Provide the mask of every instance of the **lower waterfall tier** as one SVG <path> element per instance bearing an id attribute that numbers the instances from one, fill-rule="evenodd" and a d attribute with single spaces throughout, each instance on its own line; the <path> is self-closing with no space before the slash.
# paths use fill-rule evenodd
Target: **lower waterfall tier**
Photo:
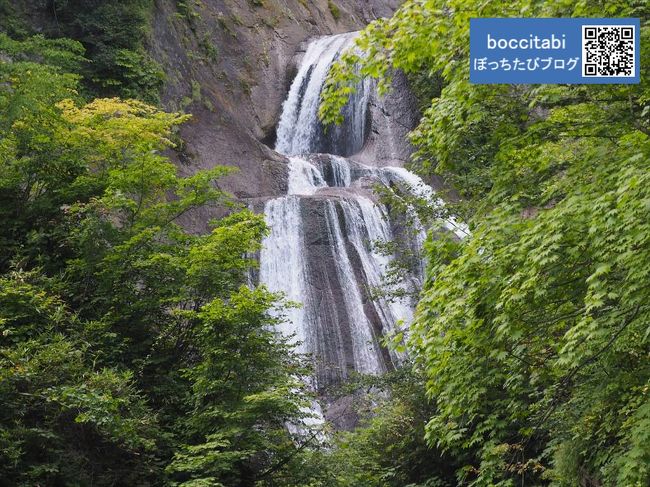
<path id="1" fill-rule="evenodd" d="M 339 157 L 319 155 L 310 160 L 293 158 L 290 167 L 290 194 L 267 202 L 264 211 L 271 233 L 264 241 L 261 256 L 260 281 L 273 291 L 283 292 L 288 300 L 298 302 L 303 306 L 287 309 L 282 332 L 295 337 L 301 351 L 312 355 L 315 366 L 315 386 L 322 391 L 329 386 L 339 384 L 355 372 L 367 374 L 380 374 L 395 367 L 403 357 L 380 346 L 382 337 L 393 331 L 401 321 L 410 322 L 413 308 L 409 298 L 389 299 L 377 294 L 394 257 L 378 250 L 376 244 L 395 240 L 394 230 L 385 207 L 373 199 L 372 184 L 387 184 L 391 178 L 397 179 L 398 168 L 372 169 Z M 421 269 L 418 265 L 402 284 L 415 291 L 421 284 Z"/>

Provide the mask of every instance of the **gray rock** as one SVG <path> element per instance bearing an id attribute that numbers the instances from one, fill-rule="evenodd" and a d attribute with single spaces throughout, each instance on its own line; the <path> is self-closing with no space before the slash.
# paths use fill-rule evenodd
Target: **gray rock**
<path id="1" fill-rule="evenodd" d="M 412 145 L 408 141 L 408 133 L 416 127 L 420 118 L 417 101 L 410 89 L 405 75 L 399 71 L 394 73 L 391 88 L 385 96 L 381 97 L 375 92 L 369 101 L 370 109 L 370 130 L 365 144 L 361 152 L 353 157 L 364 164 L 381 167 L 388 166 L 394 166 L 403 167 L 408 162 L 413 151 Z"/>
<path id="2" fill-rule="evenodd" d="M 334 0 L 342 13 L 338 21 L 333 18 L 326 0 L 309 1 L 306 8 L 299 0 L 265 0 L 263 7 L 253 7 L 248 0 L 207 0 L 191 4 L 196 15 L 191 22 L 178 16 L 174 0 L 159 0 L 156 5 L 149 49 L 155 59 L 163 66 L 167 79 L 162 97 L 165 108 L 172 110 L 185 110 L 194 117 L 180 129 L 186 146 L 183 153 L 173 155 L 185 174 L 220 165 L 236 166 L 240 171 L 220 181 L 220 187 L 241 199 L 269 198 L 286 193 L 286 159 L 272 150 L 281 107 L 295 72 L 295 65 L 308 39 L 322 35 L 358 30 L 376 18 L 390 15 L 401 2 L 397 0 Z M 187 216 L 183 222 L 196 231 L 205 231 L 205 222 L 214 212 Z"/>

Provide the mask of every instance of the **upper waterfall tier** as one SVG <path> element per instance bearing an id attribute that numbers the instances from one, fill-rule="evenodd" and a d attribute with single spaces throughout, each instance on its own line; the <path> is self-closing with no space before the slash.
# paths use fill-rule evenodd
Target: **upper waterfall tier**
<path id="1" fill-rule="evenodd" d="M 303 155 L 311 153 L 324 153 L 347 156 L 357 153 L 362 149 L 366 135 L 368 112 L 368 102 L 373 86 L 372 80 L 365 80 L 358 85 L 355 92 L 343 110 L 344 121 L 341 125 L 325 130 L 318 117 L 318 111 L 321 99 L 321 92 L 332 64 L 347 50 L 353 47 L 357 33 L 349 33 L 316 39 L 310 43 L 285 101 L 277 132 L 276 151 L 286 155 Z"/>

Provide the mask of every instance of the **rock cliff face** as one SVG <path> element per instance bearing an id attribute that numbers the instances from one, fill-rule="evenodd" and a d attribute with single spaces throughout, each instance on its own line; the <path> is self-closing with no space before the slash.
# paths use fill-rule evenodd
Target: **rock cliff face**
<path id="1" fill-rule="evenodd" d="M 181 129 L 185 144 L 178 153 L 179 166 L 187 173 L 219 164 L 235 166 L 240 170 L 221 182 L 223 188 L 243 200 L 261 200 L 287 193 L 287 160 L 274 151 L 275 133 L 283 102 L 295 72 L 296 59 L 308 39 L 324 35 L 358 30 L 376 18 L 390 15 L 401 1 L 395 0 L 187 0 L 181 14 L 177 0 L 157 0 L 149 49 L 165 71 L 167 78 L 162 98 L 166 109 L 190 112 L 194 118 Z M 208 215 L 203 212 L 191 215 L 185 223 L 196 231 L 205 231 Z M 376 126 L 373 131 L 375 137 L 388 126 L 411 127 L 414 121 L 412 115 L 406 115 L 407 120 L 395 120 L 394 125 Z M 372 109 L 381 115 L 376 120 L 389 120 L 383 107 Z M 401 94 L 395 94 L 394 106 L 411 102 L 400 100 Z M 404 157 L 404 149 L 398 149 L 399 157 Z M 399 110 L 402 114 L 411 112 Z"/>
<path id="2" fill-rule="evenodd" d="M 287 192 L 287 160 L 274 151 L 275 133 L 283 102 L 309 40 L 316 37 L 359 30 L 376 18 L 390 16 L 403 0 L 149 0 L 151 4 L 148 34 L 145 47 L 164 70 L 165 80 L 161 98 L 165 109 L 192 113 L 193 119 L 181 128 L 183 145 L 172 155 L 184 173 L 218 165 L 236 166 L 239 171 L 221 182 L 222 188 L 243 200 L 264 200 Z M 376 160 L 378 164 L 387 164 L 408 157 L 409 147 L 377 147 L 376 141 L 385 139 L 389 133 L 397 141 L 416 123 L 409 90 L 402 90 L 404 81 L 398 77 L 398 91 L 384 100 L 372 100 L 370 106 L 374 123 L 368 142 L 365 160 Z M 54 36 L 62 34 L 52 0 L 8 0 L 18 14 L 35 31 Z M 197 232 L 206 231 L 209 214 L 202 212 L 193 215 L 184 223 Z"/>

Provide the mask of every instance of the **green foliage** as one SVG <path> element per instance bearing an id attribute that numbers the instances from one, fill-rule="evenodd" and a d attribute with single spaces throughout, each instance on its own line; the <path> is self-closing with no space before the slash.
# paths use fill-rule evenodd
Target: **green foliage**
<path id="1" fill-rule="evenodd" d="M 199 45 L 207 57 L 207 59 L 213 63 L 218 63 L 220 54 L 218 46 L 214 44 L 214 42 L 209 34 L 204 34 L 199 41 Z"/>
<path id="2" fill-rule="evenodd" d="M 641 57 L 647 57 L 650 41 L 649 12 L 646 2 L 475 2 L 467 0 L 414 0 L 405 3 L 391 20 L 379 20 L 366 29 L 357 43 L 366 54 L 349 53 L 333 72 L 327 84 L 321 116 L 334 123 L 358 75 L 377 76 L 385 90 L 393 68 L 421 77 L 440 72 L 445 84 L 411 137 L 419 149 L 414 164 L 424 174 L 441 174 L 463 197 L 462 203 L 450 207 L 470 224 L 473 234 L 461 242 L 439 237 L 428 242 L 428 277 L 410 344 L 428 377 L 427 392 L 438 404 L 427 425 L 427 440 L 465 463 L 456 474 L 461 485 L 646 485 L 650 482 L 647 414 L 650 388 L 648 280 L 650 269 L 648 214 L 650 144 L 648 66 L 642 66 L 641 85 L 565 86 L 472 85 L 468 83 L 469 17 L 598 17 L 642 17 Z"/>
<path id="3" fill-rule="evenodd" d="M 194 8 L 201 5 L 200 1 L 196 0 L 193 2 L 185 0 L 177 0 L 176 3 L 177 12 L 176 16 L 180 18 L 185 20 L 188 24 L 191 30 L 196 34 L 197 24 L 195 22 L 201 18 L 200 13 Z"/>
<path id="4" fill-rule="evenodd" d="M 0 416 L 0 476 L 11 485 L 54 485 L 64 482 L 68 485 L 86 485 L 93 482 L 97 485 L 112 485 L 115 481 L 125 484 L 137 483 L 149 478 L 155 465 L 154 451 L 159 433 L 155 417 L 147 406 L 143 397 L 135 390 L 131 374 L 113 369 L 94 370 L 92 361 L 83 343 L 76 343 L 57 333 L 22 342 L 11 349 L 3 348 L 0 355 L 0 393 L 3 399 L 3 410 Z M 13 285 L 11 278 L 3 282 L 4 289 Z"/>
<path id="5" fill-rule="evenodd" d="M 15 38 L 22 38 L 27 36 L 29 31 L 28 25 L 18 12 L 15 3 L 10 0 L 0 0 L 0 32 L 5 33 Z"/>
<path id="6" fill-rule="evenodd" d="M 328 10 L 329 8 L 331 14 L 335 21 L 339 20 L 341 16 L 341 12 L 339 8 L 334 2 L 333 0 L 328 0 Z"/>
<path id="7" fill-rule="evenodd" d="M 106 98 L 85 102 L 77 95 L 82 48 L 77 42 L 33 37 L 19 42 L 2 35 L 0 39 L 0 111 L 0 290 L 0 476 L 4 485 L 229 485 L 274 484 L 277 475 L 286 475 L 297 448 L 284 424 L 304 417 L 305 395 L 298 377 L 308 374 L 302 359 L 296 356 L 274 329 L 283 312 L 277 297 L 264 289 L 243 287 L 266 230 L 263 218 L 235 205 L 214 183 L 232 170 L 219 166 L 184 178 L 163 153 L 174 145 L 176 127 L 189 116 L 163 112 L 140 101 Z M 196 210 L 218 205 L 226 214 L 207 235 L 194 235 L 178 224 L 178 219 Z"/>
<path id="8" fill-rule="evenodd" d="M 357 408 L 365 416 L 359 428 L 350 432 L 340 432 L 335 437 L 333 449 L 328 463 L 334 465 L 336 481 L 330 485 L 343 485 L 351 487 L 442 487 L 454 485 L 454 460 L 436 449 L 428 446 L 424 438 L 425 426 L 429 417 L 435 410 L 434 404 L 425 397 L 423 377 L 410 364 L 404 364 L 403 368 L 380 378 L 372 377 L 364 378 L 359 385 L 362 391 L 373 391 L 369 394 L 361 394 Z"/>
<path id="9" fill-rule="evenodd" d="M 50 42 L 52 46 L 70 44 L 73 38 L 83 46 L 81 53 L 76 46 L 60 52 L 84 54 L 87 59 L 65 69 L 81 76 L 83 81 L 81 88 L 86 96 L 119 96 L 138 99 L 155 104 L 164 80 L 164 75 L 160 67 L 145 50 L 145 44 L 148 34 L 151 10 L 154 4 L 149 0 L 122 0 L 117 2 L 105 0 L 52 0 L 24 6 L 10 0 L 0 0 L 0 35 L 32 44 L 32 53 L 47 54 L 52 48 L 44 44 Z M 30 18 L 35 15 L 40 16 L 37 23 Z M 52 40 L 46 42 L 42 35 Z M 33 36 L 37 32 L 42 34 Z"/>
<path id="10" fill-rule="evenodd" d="M 423 112 L 430 107 L 432 100 L 440 97 L 444 84 L 444 80 L 440 74 L 420 71 L 408 73 L 409 87 L 416 98 L 421 112 Z"/>
<path id="11" fill-rule="evenodd" d="M 307 372 L 299 366 L 289 345 L 271 346 L 277 339 L 269 324 L 276 323 L 267 314 L 275 297 L 264 290 L 242 287 L 231 295 L 228 303 L 215 300 L 204 307 L 197 316 L 201 323 L 196 342 L 203 358 L 199 365 L 185 370 L 184 375 L 193 386 L 192 412 L 187 421 L 189 443 L 183 446 L 168 469 L 179 479 L 186 480 L 182 485 L 193 485 L 197 482 L 209 482 L 218 479 L 226 485 L 253 482 L 257 474 L 274 468 L 282 457 L 291 453 L 293 446 L 286 429 L 286 421 L 304 416 L 299 406 L 309 406 L 309 402 L 298 402 L 298 391 L 304 387 L 297 379 L 288 382 L 286 372 L 290 369 L 296 376 Z M 255 469 L 246 461 L 257 454 Z"/>
<path id="12" fill-rule="evenodd" d="M 284 479 L 281 485 L 292 486 L 331 487 L 446 487 L 454 485 L 455 460 L 427 444 L 424 438 L 425 425 L 430 415 L 435 409 L 433 403 L 425 397 L 422 374 L 407 363 L 401 369 L 381 376 L 358 376 L 342 387 L 338 394 L 348 401 L 347 410 L 358 415 L 360 423 L 354 430 L 331 432 L 321 449 L 314 445 L 293 459 L 294 464 L 290 477 Z"/>
<path id="13" fill-rule="evenodd" d="M 84 84 L 91 96 L 116 96 L 139 99 L 149 103 L 156 103 L 164 78 L 161 69 L 145 50 L 144 43 L 148 35 L 150 13 L 153 6 L 152 0 L 123 0 L 119 1 L 101 0 L 54 0 L 46 14 L 51 15 L 57 29 L 51 35 L 69 37 L 82 43 L 86 50 L 86 55 L 90 61 L 83 70 Z"/>

